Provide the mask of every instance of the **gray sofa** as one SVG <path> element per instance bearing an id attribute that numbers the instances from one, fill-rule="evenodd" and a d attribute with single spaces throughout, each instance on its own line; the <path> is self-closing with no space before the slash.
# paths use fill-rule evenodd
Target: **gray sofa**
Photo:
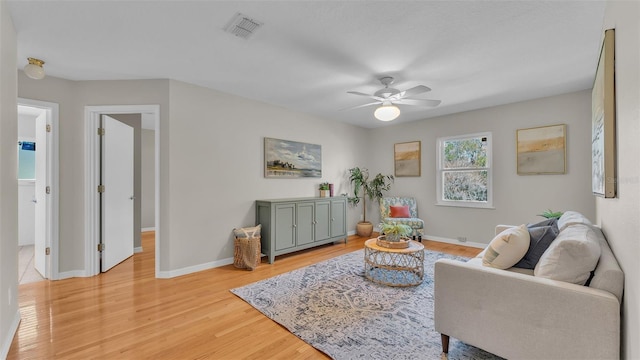
<path id="1" fill-rule="evenodd" d="M 510 359 L 620 359 L 620 305 L 623 293 L 623 274 L 602 232 L 579 213 L 567 212 L 558 222 L 559 234 L 542 256 L 540 263 L 551 249 L 561 247 L 561 241 L 595 241 L 599 246 L 599 257 L 588 286 L 536 275 L 538 267 L 534 270 L 511 268 L 505 270 L 483 266 L 482 259 L 484 252 L 467 262 L 444 259 L 435 262 L 435 329 L 442 334 L 443 352 L 448 352 L 449 336 L 492 353 Z M 569 253 L 564 255 L 563 262 L 571 262 Z M 508 226 L 497 226 L 496 233 L 503 231 Z M 575 243 L 568 243 L 569 252 L 576 248 Z"/>

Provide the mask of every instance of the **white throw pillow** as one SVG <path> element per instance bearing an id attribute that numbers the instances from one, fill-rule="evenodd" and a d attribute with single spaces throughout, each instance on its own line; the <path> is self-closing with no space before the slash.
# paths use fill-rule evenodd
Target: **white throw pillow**
<path id="1" fill-rule="evenodd" d="M 559 231 L 561 232 L 568 227 L 572 225 L 579 224 L 592 225 L 589 219 L 580 213 L 575 211 L 565 211 L 561 217 L 559 218 L 557 223 Z"/>
<path id="2" fill-rule="evenodd" d="M 548 249 L 543 253 L 534 270 L 534 275 L 540 277 L 572 283 L 580 285 L 584 285 L 591 273 L 595 268 L 600 257 L 601 251 L 597 236 L 590 226 L 581 224 L 574 224 L 561 231 L 554 241 L 550 245 Z"/>
<path id="3" fill-rule="evenodd" d="M 511 267 L 521 260 L 528 250 L 530 242 L 530 236 L 525 224 L 520 226 L 507 229 L 498 234 L 490 243 L 485 250 L 482 261 L 483 265 L 500 269 L 507 269 Z"/>

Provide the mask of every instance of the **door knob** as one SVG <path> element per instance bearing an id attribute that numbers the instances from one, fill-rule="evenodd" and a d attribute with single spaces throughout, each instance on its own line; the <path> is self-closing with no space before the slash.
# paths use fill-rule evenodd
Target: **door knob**
<path id="1" fill-rule="evenodd" d="M 135 196 L 132 196 L 128 199 L 133 200 L 135 199 Z"/>

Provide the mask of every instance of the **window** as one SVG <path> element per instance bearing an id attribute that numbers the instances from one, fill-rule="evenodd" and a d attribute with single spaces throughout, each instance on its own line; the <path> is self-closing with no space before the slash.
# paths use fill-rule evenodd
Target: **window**
<path id="1" fill-rule="evenodd" d="M 438 168 L 437 191 L 438 205 L 491 208 L 492 204 L 491 139 L 491 132 L 482 133 L 452 137 L 438 138 Z"/>

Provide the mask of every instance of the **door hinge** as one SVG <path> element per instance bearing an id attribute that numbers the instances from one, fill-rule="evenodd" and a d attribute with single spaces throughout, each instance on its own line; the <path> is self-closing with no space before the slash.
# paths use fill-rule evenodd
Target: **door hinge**
<path id="1" fill-rule="evenodd" d="M 99 244 L 98 245 L 98 251 L 100 252 L 104 251 L 105 247 L 105 244 L 101 243 Z"/>
<path id="2" fill-rule="evenodd" d="M 98 192 L 100 193 L 104 193 L 105 191 L 105 186 L 103 185 L 99 185 L 98 188 Z"/>
<path id="3" fill-rule="evenodd" d="M 45 251 L 45 255 L 50 255 L 50 247 L 46 247 Z"/>
<path id="4" fill-rule="evenodd" d="M 103 128 L 98 128 L 98 135 L 100 136 L 104 136 L 105 134 L 105 129 Z"/>
<path id="5" fill-rule="evenodd" d="M 46 132 L 49 133 L 51 132 L 51 126 L 52 125 L 48 124 L 46 126 Z"/>
<path id="6" fill-rule="evenodd" d="M 51 189 L 50 186 L 46 186 L 45 190 L 46 194 L 50 194 L 51 193 Z"/>

